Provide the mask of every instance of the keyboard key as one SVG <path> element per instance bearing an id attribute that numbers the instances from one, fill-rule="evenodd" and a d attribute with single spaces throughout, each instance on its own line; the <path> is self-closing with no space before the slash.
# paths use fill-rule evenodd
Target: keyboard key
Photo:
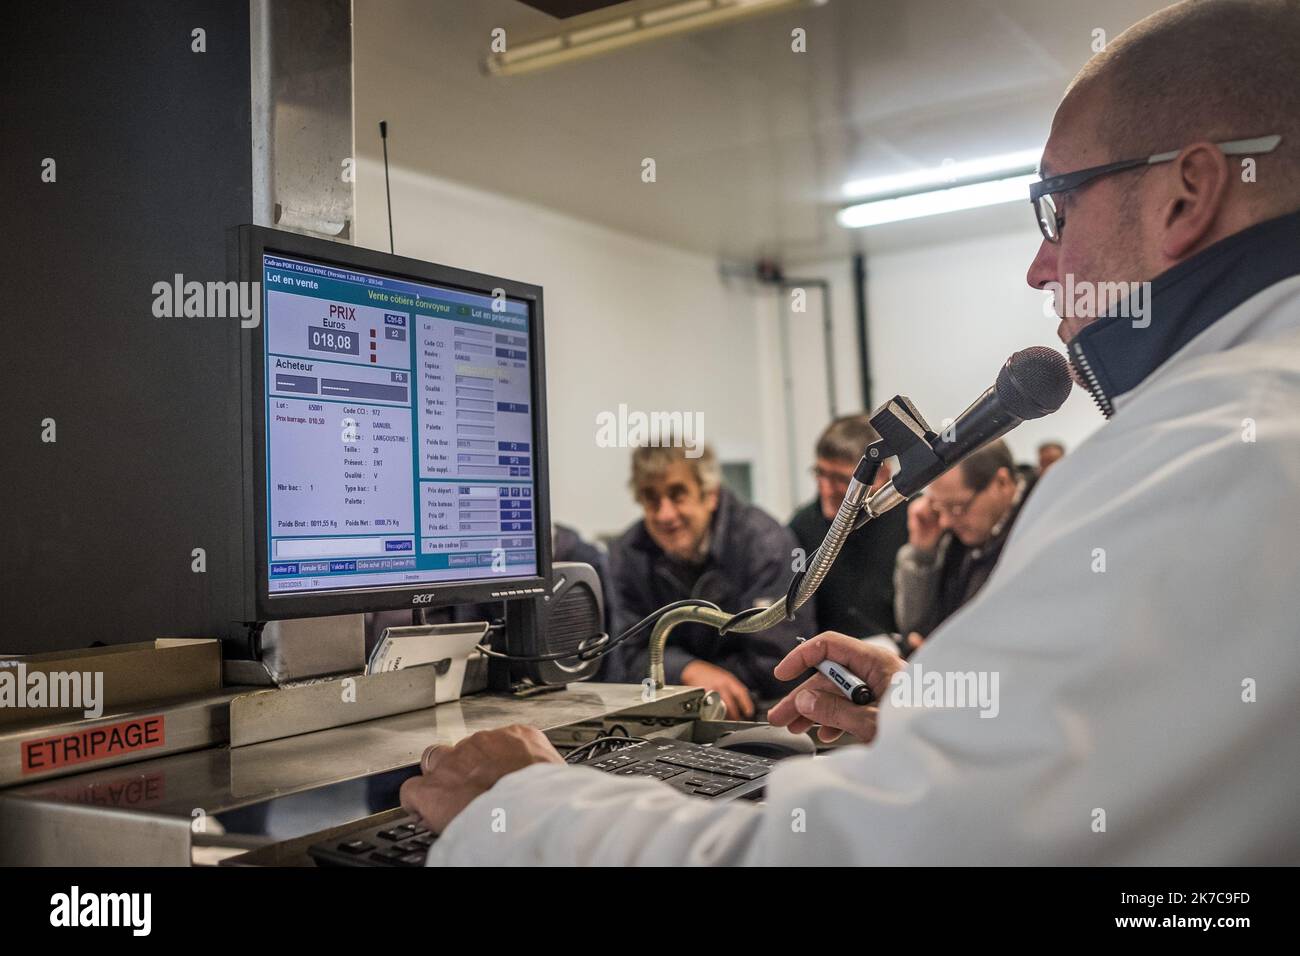
<path id="1" fill-rule="evenodd" d="M 658 762 L 686 768 L 748 779 L 756 779 L 767 772 L 766 768 L 756 767 L 746 762 L 735 761 L 720 755 L 686 755 L 673 753 L 657 757 Z"/>
<path id="2" fill-rule="evenodd" d="M 657 761 L 690 769 L 704 769 L 698 759 L 682 755 L 674 754 L 659 757 Z"/>
<path id="3" fill-rule="evenodd" d="M 637 762 L 639 758 L 629 755 L 615 755 L 592 762 L 588 765 L 596 769 L 608 772 L 612 772 L 623 766 Z"/>
<path id="4" fill-rule="evenodd" d="M 708 796 L 716 796 L 736 787 L 740 785 L 738 781 L 731 780 L 727 781 L 719 781 L 695 788 L 694 792 L 699 795 Z"/>
<path id="5" fill-rule="evenodd" d="M 338 844 L 338 851 L 350 854 L 358 855 L 374 849 L 375 845 L 360 839 L 355 839 L 350 841 L 345 842 Z"/>

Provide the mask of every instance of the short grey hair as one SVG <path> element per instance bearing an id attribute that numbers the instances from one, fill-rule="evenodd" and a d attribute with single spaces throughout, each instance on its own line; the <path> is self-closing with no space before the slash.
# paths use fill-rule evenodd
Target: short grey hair
<path id="1" fill-rule="evenodd" d="M 641 488 L 646 484 L 661 477 L 676 462 L 685 460 L 703 493 L 708 493 L 721 488 L 721 467 L 712 447 L 706 443 L 693 449 L 700 452 L 697 457 L 688 457 L 686 448 L 679 444 L 652 446 L 642 446 L 635 448 L 632 455 L 629 485 L 635 498 L 639 498 Z"/>

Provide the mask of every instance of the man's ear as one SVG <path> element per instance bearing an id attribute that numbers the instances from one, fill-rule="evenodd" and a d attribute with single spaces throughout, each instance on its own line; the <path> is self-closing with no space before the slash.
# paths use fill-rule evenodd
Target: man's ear
<path id="1" fill-rule="evenodd" d="M 703 499 L 705 506 L 709 513 L 716 511 L 719 499 L 719 490 L 716 488 L 703 494 Z"/>
<path id="2" fill-rule="evenodd" d="M 1227 159 L 1218 147 L 1206 140 L 1186 147 L 1172 163 L 1173 192 L 1165 201 L 1161 211 L 1162 253 L 1167 260 L 1177 262 L 1194 253 L 1211 232 L 1220 213 L 1229 187 L 1229 171 Z"/>

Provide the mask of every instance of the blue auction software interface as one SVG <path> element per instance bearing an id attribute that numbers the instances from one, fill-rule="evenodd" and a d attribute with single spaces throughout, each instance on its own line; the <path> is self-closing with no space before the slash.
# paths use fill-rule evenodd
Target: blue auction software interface
<path id="1" fill-rule="evenodd" d="M 269 580 L 270 594 L 435 583 L 494 576 L 519 577 L 536 574 L 528 303 L 466 292 L 265 254 L 263 284 Z"/>

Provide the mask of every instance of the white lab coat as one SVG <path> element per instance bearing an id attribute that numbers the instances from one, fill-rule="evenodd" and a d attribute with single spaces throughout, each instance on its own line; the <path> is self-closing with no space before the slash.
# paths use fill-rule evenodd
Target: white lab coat
<path id="1" fill-rule="evenodd" d="M 508 775 L 457 817 L 431 851 L 430 864 L 1300 864 L 1300 297 L 1300 276 L 1260 292 L 1213 324 L 1117 403 L 1114 418 L 1048 473 L 1030 497 L 991 579 L 974 600 L 942 626 L 911 662 L 927 671 L 997 671 L 1001 704 L 996 718 L 981 718 L 977 709 L 882 707 L 876 742 L 823 757 L 786 760 L 771 774 L 763 807 L 686 798 L 658 782 L 617 777 L 578 767 L 539 765 Z"/>

